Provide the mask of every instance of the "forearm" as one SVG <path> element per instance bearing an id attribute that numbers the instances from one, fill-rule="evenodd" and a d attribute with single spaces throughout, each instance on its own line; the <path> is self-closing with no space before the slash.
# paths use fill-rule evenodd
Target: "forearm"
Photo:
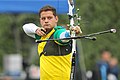
<path id="1" fill-rule="evenodd" d="M 36 25 L 32 23 L 28 23 L 28 24 L 23 25 L 23 29 L 26 34 L 31 37 L 35 38 L 35 33 L 37 32 L 34 32 L 38 29 L 38 25 L 37 27 Z"/>

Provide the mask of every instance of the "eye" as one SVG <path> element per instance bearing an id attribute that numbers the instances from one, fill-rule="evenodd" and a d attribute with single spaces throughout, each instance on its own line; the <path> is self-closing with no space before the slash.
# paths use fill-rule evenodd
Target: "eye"
<path id="1" fill-rule="evenodd" d="M 47 17 L 49 20 L 53 18 L 49 16 L 50 17 Z"/>
<path id="2" fill-rule="evenodd" d="M 42 16 L 41 20 L 45 20 L 47 18 L 43 17 Z"/>

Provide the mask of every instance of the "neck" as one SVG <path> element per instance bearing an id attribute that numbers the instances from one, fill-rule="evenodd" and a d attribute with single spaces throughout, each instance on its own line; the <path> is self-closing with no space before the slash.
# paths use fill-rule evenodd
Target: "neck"
<path id="1" fill-rule="evenodd" d="M 54 27 L 50 29 L 46 29 L 46 34 L 48 34 Z M 56 24 L 55 27 L 57 26 Z"/>
<path id="2" fill-rule="evenodd" d="M 46 34 L 47 34 L 54 28 L 47 30 L 46 29 Z"/>

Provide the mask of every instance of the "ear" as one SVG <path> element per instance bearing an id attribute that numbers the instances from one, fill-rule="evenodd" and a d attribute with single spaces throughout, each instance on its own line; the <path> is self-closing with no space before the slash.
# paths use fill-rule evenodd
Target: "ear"
<path id="1" fill-rule="evenodd" d="M 58 16 L 54 17 L 56 18 L 56 22 L 58 22 Z"/>

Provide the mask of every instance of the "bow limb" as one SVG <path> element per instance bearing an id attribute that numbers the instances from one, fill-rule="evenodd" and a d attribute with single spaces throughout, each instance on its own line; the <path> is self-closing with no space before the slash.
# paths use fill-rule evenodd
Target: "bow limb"
<path id="1" fill-rule="evenodd" d="M 73 12 L 74 8 L 74 4 L 73 0 L 68 0 L 69 9 L 69 13 L 68 13 L 70 21 L 70 28 L 73 28 L 74 26 L 74 17 Z M 72 53 L 76 52 L 76 40 L 73 39 L 72 49 Z M 71 37 L 75 37 L 75 32 L 73 31 L 71 31 Z"/>
<path id="2" fill-rule="evenodd" d="M 70 80 L 74 80 L 75 66 L 75 62 L 76 48 L 76 40 L 74 39 L 72 39 L 72 50 L 71 63 L 71 67 Z M 70 28 L 73 28 L 74 26 L 74 15 L 73 14 L 74 4 L 73 0 L 68 0 L 69 9 L 69 13 L 68 13 L 70 21 Z M 71 31 L 71 37 L 75 37 L 75 32 L 73 31 Z"/>

